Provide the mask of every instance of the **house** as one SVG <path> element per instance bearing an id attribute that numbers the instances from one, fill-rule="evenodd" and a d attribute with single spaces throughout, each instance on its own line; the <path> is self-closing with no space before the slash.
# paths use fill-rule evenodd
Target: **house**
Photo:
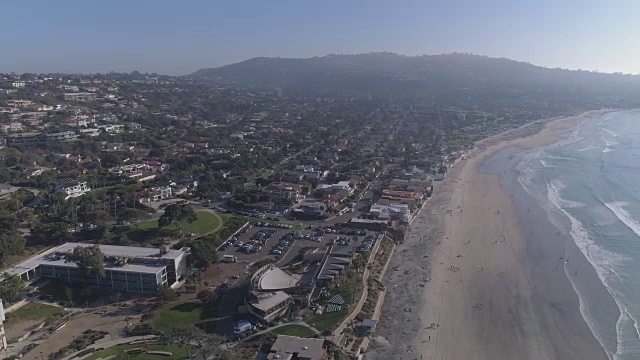
<path id="1" fill-rule="evenodd" d="M 81 129 L 79 130 L 81 135 L 92 137 L 95 137 L 100 135 L 101 131 L 100 129 L 93 128 L 90 128 L 86 129 Z"/>
<path id="2" fill-rule="evenodd" d="M 53 184 L 55 188 L 55 193 L 63 193 L 66 195 L 65 200 L 81 196 L 87 193 L 92 190 L 87 186 L 86 180 L 81 182 L 70 178 L 63 179 L 54 180 Z"/>
<path id="3" fill-rule="evenodd" d="M 12 87 L 17 88 L 24 88 L 26 86 L 26 82 L 20 81 L 15 81 L 17 82 L 12 82 Z"/>
<path id="4" fill-rule="evenodd" d="M 112 125 L 100 125 L 96 127 L 101 128 L 104 132 L 112 134 L 122 133 L 124 130 L 124 125 L 116 124 Z"/>
<path id="5" fill-rule="evenodd" d="M 86 102 L 95 101 L 96 99 L 96 94 L 88 92 L 75 92 L 73 93 L 65 93 L 64 96 L 64 100 L 68 101 L 79 102 Z"/>
<path id="6" fill-rule="evenodd" d="M 64 142 L 76 140 L 78 139 L 78 134 L 72 131 L 64 131 L 66 132 L 62 132 L 45 134 L 45 139 L 51 141 L 59 141 Z"/>
<path id="7" fill-rule="evenodd" d="M 10 107 L 19 108 L 30 106 L 32 105 L 32 101 L 28 100 L 7 100 L 6 102 Z"/>
<path id="8" fill-rule="evenodd" d="M 21 133 L 10 135 L 6 137 L 7 145 L 11 146 L 14 145 L 26 145 L 31 144 L 42 141 L 42 134 L 38 132 L 30 132 L 28 133 Z"/>
<path id="9" fill-rule="evenodd" d="M 167 164 L 162 163 L 158 161 L 147 161 L 143 163 L 147 166 L 150 171 L 155 172 L 159 172 L 161 173 L 165 171 L 169 168 L 169 165 Z"/>
<path id="10" fill-rule="evenodd" d="M 6 122 L 4 123 L 0 123 L 0 132 L 8 133 L 11 132 L 16 132 L 24 130 L 22 123 L 16 122 Z"/>
<path id="11" fill-rule="evenodd" d="M 271 200 L 275 202 L 292 203 L 298 202 L 300 198 L 301 192 L 301 188 L 299 184 L 290 183 L 282 182 L 273 182 L 263 190 L 271 197 Z"/>
<path id="12" fill-rule="evenodd" d="M 172 188 L 168 186 L 164 187 L 152 188 L 151 191 L 150 200 L 153 201 L 158 201 L 172 197 Z"/>
<path id="13" fill-rule="evenodd" d="M 300 338 L 295 336 L 279 335 L 272 346 L 268 355 L 267 356 L 267 360 L 291 360 L 295 359 L 300 360 L 324 360 L 328 359 L 326 349 L 323 347 L 324 343 L 324 339 L 312 338 Z"/>
<path id="14" fill-rule="evenodd" d="M 327 211 L 327 205 L 323 201 L 319 201 L 314 199 L 306 199 L 301 202 L 297 208 L 293 210 L 292 215 L 299 217 L 308 217 L 317 218 L 325 216 Z"/>
<path id="15" fill-rule="evenodd" d="M 399 220 L 405 222 L 409 222 L 411 219 L 411 212 L 410 208 L 408 204 L 389 204 L 391 205 L 383 204 L 377 204 L 372 205 L 370 209 L 370 213 L 376 213 L 380 214 L 383 213 L 388 214 L 389 218 Z"/>
<path id="16" fill-rule="evenodd" d="M 335 184 L 322 184 L 317 187 L 317 191 L 323 194 L 339 194 L 345 197 L 349 196 L 349 195 L 353 194 L 354 190 L 351 185 L 349 181 L 341 181 Z"/>

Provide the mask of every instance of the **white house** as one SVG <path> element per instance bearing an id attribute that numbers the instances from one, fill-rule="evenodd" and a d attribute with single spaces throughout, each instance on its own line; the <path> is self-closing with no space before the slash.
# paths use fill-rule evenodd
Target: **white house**
<path id="1" fill-rule="evenodd" d="M 87 181 L 80 182 L 73 179 L 68 178 L 64 179 L 59 179 L 54 181 L 55 191 L 57 193 L 62 193 L 66 194 L 65 200 L 67 199 L 81 196 L 87 193 L 91 190 L 87 185 Z"/>
<path id="2" fill-rule="evenodd" d="M 411 212 L 408 204 L 401 204 L 385 205 L 375 204 L 370 207 L 370 212 L 379 213 L 384 213 L 388 214 L 390 218 L 394 218 L 408 223 L 411 219 Z"/>
<path id="3" fill-rule="evenodd" d="M 15 88 L 22 88 L 26 86 L 26 83 L 21 81 L 16 81 L 18 82 L 12 82 L 12 86 Z"/>
<path id="4" fill-rule="evenodd" d="M 171 187 L 167 186 L 168 187 L 161 187 L 152 189 L 151 200 L 153 201 L 157 201 L 165 199 L 172 197 L 172 191 Z"/>

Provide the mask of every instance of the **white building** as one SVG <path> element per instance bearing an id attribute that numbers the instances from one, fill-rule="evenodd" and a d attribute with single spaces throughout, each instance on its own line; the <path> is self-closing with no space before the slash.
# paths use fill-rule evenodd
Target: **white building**
<path id="1" fill-rule="evenodd" d="M 76 180 L 72 179 L 59 179 L 54 181 L 55 191 L 57 193 L 62 193 L 66 194 L 65 200 L 67 199 L 81 196 L 87 193 L 91 190 L 87 185 L 87 181 L 80 182 Z"/>
<path id="2" fill-rule="evenodd" d="M 7 348 L 6 335 L 4 329 L 3 322 L 5 321 L 5 317 L 2 299 L 0 299 L 0 353 L 6 349 Z"/>
<path id="3" fill-rule="evenodd" d="M 370 207 L 370 212 L 375 213 L 386 213 L 391 218 L 397 219 L 408 223 L 411 219 L 411 211 L 408 204 L 403 204 L 383 205 L 375 204 Z"/>
<path id="4" fill-rule="evenodd" d="M 22 88 L 26 86 L 26 84 L 27 83 L 19 81 L 21 82 L 12 82 L 12 86 L 15 88 Z"/>
<path id="5" fill-rule="evenodd" d="M 172 197 L 172 191 L 171 187 L 167 186 L 167 187 L 152 188 L 152 192 L 150 197 L 152 201 L 158 201 Z"/>
<path id="6" fill-rule="evenodd" d="M 113 134 L 118 133 L 122 133 L 124 130 L 124 125 L 121 125 L 118 124 L 114 125 L 101 125 L 97 127 L 100 128 L 107 133 Z"/>

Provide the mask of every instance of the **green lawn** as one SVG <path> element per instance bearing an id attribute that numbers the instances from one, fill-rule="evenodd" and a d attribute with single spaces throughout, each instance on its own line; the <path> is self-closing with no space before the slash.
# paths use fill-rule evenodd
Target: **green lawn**
<path id="1" fill-rule="evenodd" d="M 157 220 L 149 220 L 136 225 L 131 225 L 123 230 L 120 234 L 126 234 L 129 239 L 135 242 L 141 243 L 147 241 L 157 239 L 164 237 L 171 236 L 177 231 L 177 227 L 173 225 L 161 228 L 158 228 L 158 224 Z M 196 211 L 198 219 L 192 223 L 183 223 L 183 233 L 192 233 L 205 234 L 221 228 L 221 218 L 207 211 Z"/>
<path id="2" fill-rule="evenodd" d="M 300 325 L 294 324 L 290 324 L 292 325 L 287 325 L 273 330 L 272 332 L 279 335 L 285 335 L 301 337 L 305 338 L 309 337 L 313 337 L 315 333 L 307 327 Z"/>
<path id="3" fill-rule="evenodd" d="M 220 226 L 220 218 L 209 212 L 205 211 L 196 211 L 198 219 L 192 223 L 183 223 L 183 232 L 186 232 L 202 234 L 207 233 L 216 229 Z M 138 229 L 144 230 L 157 229 L 158 227 L 158 220 L 151 220 L 149 221 L 143 222 L 138 225 Z M 174 231 L 178 229 L 175 225 L 171 225 L 164 228 L 165 229 Z M 135 229 L 135 226 L 130 226 L 131 229 Z"/>
<path id="4" fill-rule="evenodd" d="M 29 303 L 16 310 L 6 314 L 7 319 L 8 321 L 21 320 L 43 320 L 55 316 L 64 316 L 67 312 L 61 308 L 53 306 L 37 303 Z"/>
<path id="5" fill-rule="evenodd" d="M 153 324 L 156 329 L 161 330 L 168 330 L 172 328 L 196 324 L 204 326 L 206 331 L 213 330 L 217 317 L 217 310 L 215 305 L 196 302 L 183 301 L 166 305 L 157 312 L 153 318 Z"/>
<path id="6" fill-rule="evenodd" d="M 321 314 L 307 320 L 306 322 L 320 331 L 323 331 L 327 329 L 333 329 L 337 327 L 344 319 L 348 313 L 348 309 L 343 309 L 343 310 L 331 313 Z"/>
<path id="7" fill-rule="evenodd" d="M 171 345 L 150 345 L 150 351 L 160 351 L 171 352 L 173 356 L 153 355 L 143 353 L 135 354 L 129 354 L 129 358 L 133 360 L 161 360 L 159 359 L 172 360 L 183 359 L 188 356 L 184 347 L 177 344 L 173 344 Z M 115 355 L 127 349 L 140 348 L 144 346 L 143 344 L 137 344 L 133 345 L 125 344 L 123 345 L 117 345 L 102 351 L 97 352 L 86 358 L 89 360 L 95 360 L 101 358 L 106 358 L 110 356 Z M 197 349 L 193 348 L 191 350 L 191 356 L 195 353 Z"/>

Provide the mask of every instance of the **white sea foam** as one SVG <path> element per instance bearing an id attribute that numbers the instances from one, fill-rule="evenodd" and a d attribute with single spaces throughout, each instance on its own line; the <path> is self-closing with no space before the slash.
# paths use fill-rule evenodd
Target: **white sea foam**
<path id="1" fill-rule="evenodd" d="M 606 250 L 600 247 L 592 238 L 582 223 L 568 212 L 563 205 L 564 199 L 561 198 L 560 191 L 557 191 L 558 184 L 554 185 L 548 183 L 548 201 L 558 210 L 568 218 L 571 224 L 570 230 L 570 234 L 575 243 L 588 261 L 591 263 L 599 278 L 613 298 L 617 305 L 621 314 L 618 322 L 620 323 L 631 317 L 626 311 L 625 307 L 617 293 L 613 289 L 608 279 L 613 275 L 612 269 L 625 261 L 625 257 L 623 255 Z M 615 359 L 627 349 L 634 345 L 625 343 L 623 334 L 619 333 L 617 337 L 618 344 L 616 354 L 611 355 L 614 352 L 606 348 L 601 330 L 598 324 L 594 319 L 589 310 L 589 304 L 586 303 L 586 299 L 571 277 L 569 277 L 575 292 L 578 296 L 580 304 L 580 310 L 582 315 L 594 336 L 609 355 L 609 357 Z M 623 330 L 620 325 L 620 332 Z"/>
<path id="2" fill-rule="evenodd" d="M 608 147 L 603 150 L 602 151 L 603 153 L 607 153 L 613 151 L 613 149 Z"/>
<path id="3" fill-rule="evenodd" d="M 609 147 L 614 146 L 619 144 L 619 143 L 610 139 L 605 138 L 607 137 L 602 136 L 601 138 L 605 143 L 607 147 Z"/>
<path id="4" fill-rule="evenodd" d="M 603 130 L 609 134 L 614 137 L 618 137 L 619 136 L 615 131 L 604 128 L 601 129 Z"/>
<path id="5" fill-rule="evenodd" d="M 604 204 L 623 224 L 638 236 L 640 237 L 640 222 L 634 219 L 625 207 L 629 206 L 629 203 L 623 202 L 609 202 Z"/>
<path id="6" fill-rule="evenodd" d="M 554 179 L 547 184 L 547 192 L 553 192 L 554 198 L 562 208 L 577 208 L 585 206 L 583 203 L 575 201 L 562 198 L 561 194 L 563 190 L 567 189 L 567 183 L 560 179 Z"/>
<path id="7" fill-rule="evenodd" d="M 549 164 L 544 160 L 540 159 L 539 160 L 543 167 L 548 168 L 557 167 L 557 166 Z"/>
<path id="8" fill-rule="evenodd" d="M 566 157 L 556 156 L 552 156 L 550 155 L 546 157 L 550 159 L 562 160 L 577 161 L 579 160 L 575 158 Z"/>

